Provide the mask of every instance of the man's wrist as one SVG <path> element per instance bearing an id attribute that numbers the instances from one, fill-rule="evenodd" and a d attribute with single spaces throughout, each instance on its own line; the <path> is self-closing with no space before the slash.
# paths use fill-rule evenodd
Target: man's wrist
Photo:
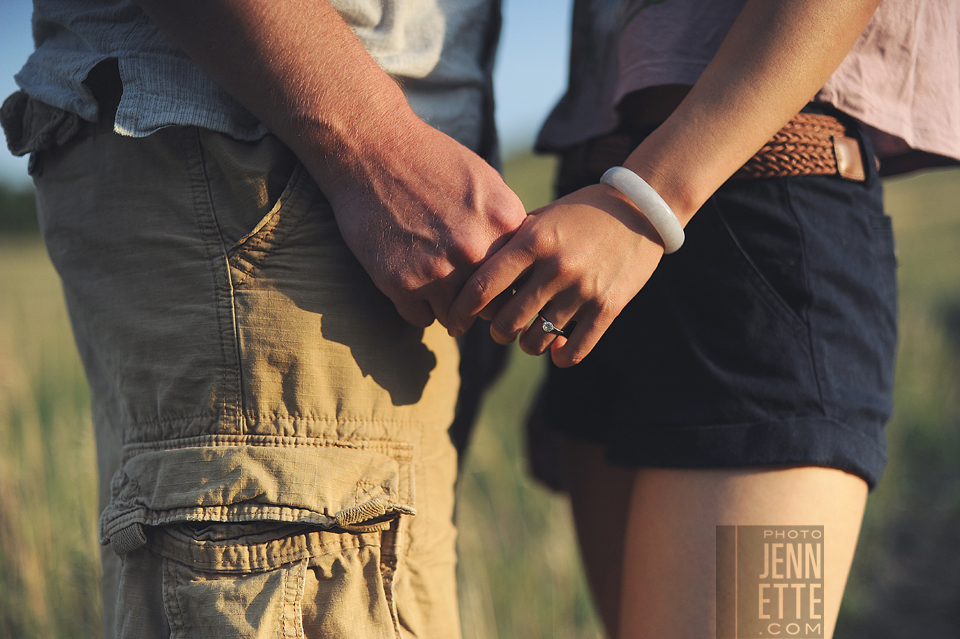
<path id="1" fill-rule="evenodd" d="M 412 111 L 399 88 L 395 88 L 395 95 L 379 95 L 374 101 L 332 114 L 324 113 L 302 112 L 291 117 L 291 130 L 296 132 L 286 136 L 288 143 L 317 181 L 327 196 L 333 198 L 337 193 L 369 178 L 375 173 L 389 170 L 392 156 L 407 154 L 417 138 L 423 138 L 423 129 L 428 128 Z"/>

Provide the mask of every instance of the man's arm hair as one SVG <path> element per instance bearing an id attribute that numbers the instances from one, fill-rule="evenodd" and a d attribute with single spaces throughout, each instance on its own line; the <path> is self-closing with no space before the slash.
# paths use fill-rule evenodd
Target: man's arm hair
<path id="1" fill-rule="evenodd" d="M 443 322 L 450 303 L 473 270 L 515 230 L 526 216 L 521 203 L 486 162 L 447 136 L 423 123 L 412 111 L 396 82 L 378 66 L 327 0 L 138 0 L 138 4 L 160 29 L 295 152 L 330 201 L 345 240 L 376 283 L 409 322 L 426 326 L 437 316 Z"/>

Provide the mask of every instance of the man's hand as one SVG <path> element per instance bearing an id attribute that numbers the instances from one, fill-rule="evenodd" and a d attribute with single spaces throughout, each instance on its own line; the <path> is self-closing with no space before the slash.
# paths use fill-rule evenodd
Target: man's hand
<path id="1" fill-rule="evenodd" d="M 212 77 L 294 151 L 331 202 L 344 239 L 380 289 L 389 296 L 407 322 L 426 327 L 437 317 L 444 323 L 450 303 L 477 265 L 508 238 L 526 217 L 521 203 L 492 168 L 463 146 L 420 121 L 411 110 L 397 84 L 374 61 L 333 8 L 324 0 L 269 2 L 257 0 L 137 0 L 153 21 Z"/>
<path id="2" fill-rule="evenodd" d="M 504 183 L 498 173 L 474 153 L 417 119 L 408 130 L 396 130 L 376 147 L 374 157 L 354 155 L 355 161 L 339 165 L 342 177 L 327 182 L 325 192 L 333 206 L 340 230 L 347 244 L 380 289 L 393 301 L 403 318 L 414 325 L 427 326 L 436 318 L 446 326 L 449 306 L 480 263 L 505 243 L 526 217 L 522 203 Z"/>
<path id="3" fill-rule="evenodd" d="M 484 308 L 484 316 L 492 320 L 491 332 L 495 340 L 505 345 L 520 335 L 521 348 L 531 354 L 540 355 L 549 347 L 555 364 L 564 368 L 578 363 L 589 353 L 614 319 L 646 282 L 658 264 L 664 252 L 658 235 L 633 206 L 610 186 L 594 185 L 579 190 L 531 214 L 513 238 L 475 273 L 451 307 L 450 328 L 452 334 L 460 334 L 468 328 L 474 316 Z M 541 311 L 543 316 L 559 327 L 577 324 L 568 337 L 557 337 L 543 332 L 539 320 L 523 329 L 527 323 Z M 500 294 L 516 287 L 513 295 Z"/>

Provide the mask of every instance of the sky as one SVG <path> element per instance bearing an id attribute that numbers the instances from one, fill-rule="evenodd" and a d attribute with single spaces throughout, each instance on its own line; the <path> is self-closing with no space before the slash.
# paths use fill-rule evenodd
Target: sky
<path id="1" fill-rule="evenodd" d="M 504 22 L 494 79 L 497 98 L 496 117 L 503 149 L 507 154 L 530 148 L 539 126 L 563 92 L 566 82 L 566 66 L 569 48 L 569 28 L 572 0 L 503 0 Z M 30 31 L 31 2 L 27 0 L 0 0 L 0 101 L 17 89 L 13 77 L 33 49 Z M 16 158 L 4 150 L 0 148 L 0 181 L 6 184 L 19 185 L 27 183 L 26 158 Z"/>

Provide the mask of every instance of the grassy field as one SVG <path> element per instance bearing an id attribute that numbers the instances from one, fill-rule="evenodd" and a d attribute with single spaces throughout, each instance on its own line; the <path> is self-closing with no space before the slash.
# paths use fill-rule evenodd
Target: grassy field
<path id="1" fill-rule="evenodd" d="M 38 238 L 0 237 L 0 637 L 99 637 L 98 546 L 96 539 L 97 497 L 94 449 L 87 388 L 70 332 L 59 283 Z"/>
<path id="2" fill-rule="evenodd" d="M 894 218 L 900 255 L 902 334 L 897 376 L 896 414 L 889 428 L 891 462 L 880 488 L 873 494 L 837 637 L 956 637 L 960 631 L 960 458 L 960 171 L 940 171 L 888 184 L 888 210 Z M 72 342 L 57 279 L 37 239 L 0 236 L 0 637 L 99 637 L 94 454 L 86 388 Z M 521 426 L 543 362 L 514 352 L 509 368 L 485 402 L 460 485 L 461 592 L 465 639 L 514 638 L 589 638 L 601 636 L 581 574 L 567 502 L 526 479 Z M 505 176 L 531 210 L 549 199 L 550 160 L 523 158 L 506 163 Z"/>
<path id="3" fill-rule="evenodd" d="M 841 638 L 960 637 L 960 458 L 960 170 L 940 171 L 888 182 L 886 206 L 894 221 L 899 254 L 900 306 L 900 346 L 896 375 L 895 414 L 887 430 L 890 462 L 879 487 L 871 497 L 836 636 Z"/>

